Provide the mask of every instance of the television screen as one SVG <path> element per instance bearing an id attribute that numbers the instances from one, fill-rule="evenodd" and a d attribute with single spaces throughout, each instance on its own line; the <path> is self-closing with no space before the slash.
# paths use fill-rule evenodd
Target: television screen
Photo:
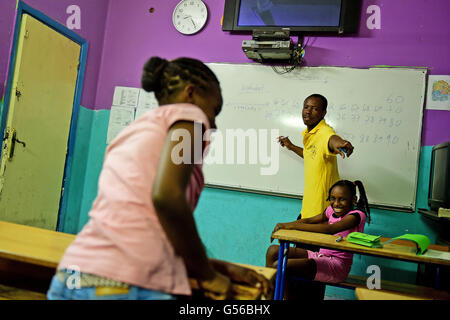
<path id="1" fill-rule="evenodd" d="M 351 33 L 356 32 L 358 28 L 361 5 L 361 0 L 225 0 L 225 6 L 222 29 L 225 31 L 252 31 L 256 30 L 288 28 L 293 33 L 299 32 L 330 33 Z"/>
<path id="2" fill-rule="evenodd" d="M 301 27 L 314 26 L 318 27 L 325 26 L 329 26 L 338 27 L 340 22 L 341 0 L 321 0 L 309 1 L 287 0 L 241 0 L 238 12 L 238 26 L 264 26 L 273 27 L 284 26 Z"/>
<path id="3" fill-rule="evenodd" d="M 431 209 L 436 210 L 440 207 L 446 208 L 450 207 L 450 141 L 433 147 L 432 154 L 429 199 L 429 205 Z"/>

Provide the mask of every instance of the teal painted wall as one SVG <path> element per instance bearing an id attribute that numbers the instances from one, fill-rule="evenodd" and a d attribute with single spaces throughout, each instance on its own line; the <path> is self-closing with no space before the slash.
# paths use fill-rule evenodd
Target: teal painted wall
<path id="1" fill-rule="evenodd" d="M 79 232 L 88 220 L 88 213 L 97 194 L 97 184 L 99 175 L 102 167 L 104 155 L 106 150 L 106 136 L 109 119 L 109 110 L 101 110 L 95 111 L 82 107 L 79 112 L 78 125 L 75 139 L 73 167 L 70 174 L 69 190 L 67 190 L 68 201 L 67 212 L 61 214 L 60 218 L 64 220 L 60 225 L 60 231 L 75 234 Z"/>
<path id="2" fill-rule="evenodd" d="M 294 220 L 301 208 L 301 200 L 288 198 L 243 192 L 209 188 L 205 188 L 201 196 L 195 215 L 197 226 L 209 256 L 229 261 L 263 266 L 265 262 L 265 252 L 270 243 L 270 234 L 277 222 L 285 222 Z M 71 181 L 68 193 L 68 209 L 64 216 L 63 228 L 61 231 L 75 234 L 80 231 L 88 220 L 88 213 L 97 194 L 97 184 L 106 148 L 106 137 L 109 120 L 109 110 L 101 110 L 95 111 L 81 107 L 79 115 L 74 154 L 74 164 L 70 177 Z M 408 233 L 417 233 L 426 235 L 436 244 L 439 225 L 417 212 L 411 213 L 372 209 L 372 223 L 366 226 L 365 233 L 393 237 Z M 412 263 L 355 255 L 351 274 L 366 275 L 367 267 L 374 264 L 380 266 L 383 279 L 414 283 L 415 277 L 416 265 Z M 419 168 L 419 176 L 416 203 L 416 208 L 428 208 L 427 201 L 431 152 L 432 146 L 424 146 L 421 150 Z M 331 298 L 354 299 L 354 292 L 350 290 L 327 286 L 326 295 Z"/>
<path id="3" fill-rule="evenodd" d="M 69 186 L 69 190 L 66 190 L 68 198 L 67 212 L 61 213 L 60 217 L 61 221 L 59 231 L 75 234 L 79 232 L 89 219 L 88 213 L 97 194 L 97 183 L 103 163 L 103 159 L 106 149 L 106 134 L 108 130 L 109 116 L 109 110 L 100 110 L 94 111 L 81 106 L 78 118 L 78 127 L 76 132 L 75 141 L 73 167 L 69 177 L 70 181 Z"/>
<path id="4" fill-rule="evenodd" d="M 197 226 L 209 256 L 229 261 L 263 266 L 265 262 L 265 252 L 270 243 L 270 234 L 277 222 L 285 222 L 294 220 L 301 208 L 301 200 L 288 198 L 243 192 L 209 188 L 205 188 L 201 196 L 195 215 Z M 74 163 L 70 177 L 71 181 L 68 193 L 68 209 L 64 216 L 63 227 L 61 231 L 75 234 L 79 232 L 88 220 L 88 213 L 97 194 L 97 184 L 106 148 L 106 138 L 109 119 L 109 110 L 101 110 L 95 111 L 81 107 L 78 120 L 78 125 L 74 150 Z M 426 235 L 436 244 L 439 227 L 436 222 L 425 217 L 417 212 L 409 213 L 386 210 L 372 209 L 372 223 L 366 226 L 365 233 L 393 237 L 408 233 L 417 233 Z M 367 267 L 374 264 L 380 266 L 383 279 L 414 283 L 415 277 L 416 265 L 412 263 L 355 255 L 351 274 L 366 275 Z M 419 168 L 419 176 L 416 203 L 416 208 L 428 208 L 427 201 L 431 152 L 432 146 L 424 146 L 421 150 Z M 354 299 L 354 292 L 350 290 L 327 286 L 326 295 L 331 298 Z"/>
<path id="5" fill-rule="evenodd" d="M 69 183 L 65 190 L 67 201 L 67 207 L 65 212 L 60 212 L 58 227 L 58 230 L 73 234 L 78 232 L 78 222 L 80 217 L 80 213 L 84 190 L 86 172 L 88 167 L 88 158 L 91 139 L 92 123 L 95 113 L 81 106 L 80 107 L 78 118 L 73 155 L 72 170 L 68 174 Z"/>
<path id="6" fill-rule="evenodd" d="M 243 192 L 209 188 L 205 188 L 201 196 L 195 215 L 197 226 L 209 256 L 234 262 L 246 263 L 261 266 L 265 264 L 265 252 L 270 243 L 270 235 L 276 223 L 295 220 L 301 207 L 301 200 L 288 198 Z M 78 189 L 70 193 L 70 208 L 74 209 L 67 217 L 64 232 L 77 233 L 88 220 L 88 213 L 97 193 L 97 183 L 103 162 L 106 145 L 106 137 L 109 118 L 109 110 L 94 111 L 82 108 L 80 115 L 75 154 L 79 167 L 75 168 L 71 176 L 76 176 Z M 398 236 L 407 233 L 417 233 L 427 235 L 433 243 L 437 241 L 437 231 L 439 227 L 434 221 L 428 219 L 417 212 L 411 213 L 386 210 L 372 209 L 372 223 L 366 226 L 365 232 L 388 237 Z M 384 279 L 411 282 L 415 281 L 416 265 L 412 263 L 355 255 L 352 274 L 366 275 L 367 267 L 374 264 L 379 265 Z M 417 208 L 428 208 L 427 203 L 431 150 L 432 146 L 426 146 L 421 148 L 417 194 Z M 354 291 L 327 286 L 326 296 L 335 298 L 354 299 Z M 91 126 L 88 130 L 89 122 Z"/>
<path id="7" fill-rule="evenodd" d="M 88 220 L 88 213 L 97 194 L 97 186 L 98 180 L 103 163 L 104 155 L 107 147 L 106 142 L 107 130 L 109 122 L 109 110 L 103 110 L 93 111 L 89 110 L 88 112 L 94 113 L 92 125 L 91 139 L 89 145 L 88 163 L 89 165 L 86 170 L 85 181 L 81 206 L 80 217 L 78 223 L 78 231 L 81 230 Z"/>
<path id="8" fill-rule="evenodd" d="M 301 207 L 301 200 L 254 194 L 234 191 L 206 188 L 201 197 L 195 215 L 200 235 L 205 244 L 208 254 L 213 257 L 234 262 L 246 263 L 261 266 L 265 264 L 265 252 L 270 243 L 270 235 L 276 223 L 292 221 L 296 218 Z M 366 224 L 365 233 L 393 237 L 408 233 L 415 233 L 427 235 L 434 244 L 437 239 L 438 225 L 416 212 L 411 213 L 371 209 L 372 221 L 370 225 Z M 367 267 L 374 264 L 380 266 L 382 278 L 386 280 L 399 281 L 414 283 L 416 275 L 417 265 L 412 263 L 355 255 L 351 274 L 366 275 Z M 420 158 L 417 204 L 417 208 L 428 208 L 427 201 L 431 147 L 422 147 Z M 350 299 L 355 299 L 354 291 L 335 287 L 327 286 L 326 296 L 331 298 Z"/>

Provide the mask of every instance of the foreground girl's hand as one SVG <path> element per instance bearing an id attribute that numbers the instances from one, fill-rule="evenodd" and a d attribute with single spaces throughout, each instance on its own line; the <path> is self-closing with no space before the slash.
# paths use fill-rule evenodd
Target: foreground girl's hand
<path id="1" fill-rule="evenodd" d="M 215 276 L 209 280 L 202 280 L 198 279 L 198 283 L 202 291 L 204 296 L 210 299 L 217 300 L 224 300 L 228 298 L 230 293 L 231 283 L 230 279 L 219 272 L 215 272 Z"/>
<path id="2" fill-rule="evenodd" d="M 260 288 L 262 293 L 266 296 L 268 296 L 272 293 L 273 289 L 273 285 L 271 281 L 270 281 L 262 275 L 251 269 L 235 264 L 219 260 L 212 260 L 215 269 L 228 276 L 233 282 L 248 285 L 252 287 Z"/>

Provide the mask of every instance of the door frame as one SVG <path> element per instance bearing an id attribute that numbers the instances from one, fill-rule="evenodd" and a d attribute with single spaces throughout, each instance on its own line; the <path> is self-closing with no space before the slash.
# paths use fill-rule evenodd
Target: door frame
<path id="1" fill-rule="evenodd" d="M 69 29 L 65 26 L 47 16 L 43 13 L 31 7 L 22 1 L 19 1 L 17 8 L 13 41 L 9 65 L 5 96 L 1 118 L 0 131 L 1 137 L 4 137 L 6 127 L 9 108 L 12 84 L 17 54 L 18 41 L 22 18 L 23 14 L 27 14 L 38 20 L 81 46 L 78 74 L 77 77 L 70 125 L 66 158 L 62 184 L 61 186 L 62 190 L 58 212 L 57 227 L 57 231 L 62 231 L 64 228 L 65 217 L 68 205 L 68 197 L 70 185 L 70 174 L 72 167 L 76 132 L 81 100 L 84 79 L 87 59 L 88 46 L 88 42 L 73 31 Z M 2 155 L 0 151 L 0 161 Z"/>

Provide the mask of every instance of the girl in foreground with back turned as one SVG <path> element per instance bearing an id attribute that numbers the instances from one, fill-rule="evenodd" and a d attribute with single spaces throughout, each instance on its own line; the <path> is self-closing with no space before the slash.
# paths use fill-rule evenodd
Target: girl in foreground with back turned
<path id="1" fill-rule="evenodd" d="M 313 217 L 299 220 L 288 223 L 278 223 L 273 232 L 282 229 L 287 229 L 322 233 L 345 237 L 352 232 L 363 232 L 366 219 L 370 223 L 370 211 L 365 191 L 361 181 L 352 182 L 347 180 L 340 180 L 333 185 L 329 190 L 328 200 L 332 203 L 324 212 Z M 310 280 L 314 280 L 322 282 L 336 283 L 344 281 L 347 277 L 351 269 L 353 258 L 353 254 L 336 250 L 322 249 L 318 252 L 292 247 L 290 247 L 288 253 L 288 260 L 286 272 L 287 278 L 295 276 Z M 279 249 L 279 245 L 273 245 L 268 248 L 266 259 L 266 267 L 277 267 L 277 262 Z M 286 285 L 286 294 L 288 299 L 293 298 L 295 293 L 292 289 L 292 285 L 287 280 Z M 356 187 L 358 187 L 360 196 L 358 201 L 356 194 Z"/>
<path id="2" fill-rule="evenodd" d="M 164 299 L 173 299 L 180 295 L 191 295 L 191 290 L 188 277 L 196 279 L 205 296 L 214 299 L 226 299 L 230 292 L 230 280 L 268 289 L 268 282 L 254 271 L 221 261 L 208 259 L 195 225 L 193 213 L 204 184 L 201 164 L 205 148 L 209 144 L 208 131 L 215 128 L 215 119 L 222 107 L 222 97 L 218 79 L 208 67 L 198 60 L 185 58 L 169 61 L 154 56 L 144 66 L 142 78 L 142 88 L 149 92 L 154 92 L 160 107 L 147 112 L 126 128 L 122 130 L 107 148 L 103 166 L 98 183 L 98 194 L 89 213 L 90 219 L 66 251 L 58 267 L 48 292 L 48 299 L 129 299 L 133 300 Z"/>

